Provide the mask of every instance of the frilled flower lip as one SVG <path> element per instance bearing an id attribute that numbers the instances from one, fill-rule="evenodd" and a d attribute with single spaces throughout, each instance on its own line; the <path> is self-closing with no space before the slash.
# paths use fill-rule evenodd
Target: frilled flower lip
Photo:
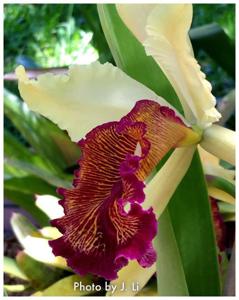
<path id="1" fill-rule="evenodd" d="M 156 236 L 157 222 L 152 208 L 144 210 L 141 205 L 144 200 L 144 181 L 163 156 L 171 149 L 187 138 L 190 129 L 186 127 L 179 117 L 170 109 L 150 100 L 142 100 L 137 102 L 132 111 L 118 122 L 110 122 L 97 127 L 87 134 L 85 139 L 79 142 L 82 152 L 82 156 L 79 162 L 80 169 L 76 171 L 72 190 L 61 189 L 57 190 L 64 198 L 59 202 L 64 208 L 64 217 L 52 221 L 52 225 L 58 228 L 63 235 L 59 238 L 49 242 L 54 254 L 65 257 L 69 266 L 75 271 L 83 275 L 89 273 L 95 274 L 110 280 L 117 278 L 117 272 L 132 259 L 136 259 L 144 268 L 153 264 L 157 257 L 152 245 L 152 239 Z"/>

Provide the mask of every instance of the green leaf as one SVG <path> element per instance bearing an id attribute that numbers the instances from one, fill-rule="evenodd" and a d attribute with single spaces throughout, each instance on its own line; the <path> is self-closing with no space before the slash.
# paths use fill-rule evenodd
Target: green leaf
<path id="1" fill-rule="evenodd" d="M 72 275 L 64 278 L 58 281 L 43 291 L 42 292 L 40 296 L 84 296 L 94 293 L 92 292 L 77 289 L 74 290 L 74 283 L 77 282 L 81 283 L 84 286 L 93 284 L 92 283 L 92 279 L 86 276 L 84 277 L 77 275 Z"/>
<path id="2" fill-rule="evenodd" d="M 45 159 L 45 161 L 52 170 L 60 170 L 68 167 L 75 163 L 79 157 L 80 153 L 79 147 L 74 143 L 72 143 L 67 135 L 55 125 L 48 120 L 29 110 L 26 104 L 13 94 L 6 90 L 4 90 L 4 112 L 23 136 L 35 150 L 40 155 Z"/>
<path id="3" fill-rule="evenodd" d="M 206 296 L 213 295 L 215 296 L 220 295 L 220 281 L 213 225 L 211 215 L 206 186 L 200 160 L 197 153 L 195 155 L 190 168 L 169 204 L 169 212 L 182 263 L 189 291 L 189 295 Z M 151 57 L 147 57 L 142 46 L 133 36 L 125 26 L 118 16 L 114 5 L 106 5 L 99 5 L 98 9 L 102 26 L 114 58 L 118 66 L 129 75 L 153 90 L 159 95 L 165 98 L 181 112 L 181 107 L 168 81 Z M 170 269 L 173 275 L 175 270 Z M 175 280 L 172 276 L 171 281 Z M 167 244 L 164 248 L 167 249 Z M 170 289 L 167 293 L 169 295 Z"/>
<path id="4" fill-rule="evenodd" d="M 35 165 L 46 170 L 49 170 L 49 166 L 44 159 L 43 160 L 40 156 L 33 153 L 32 149 L 28 148 L 25 146 L 14 136 L 7 130 L 4 130 L 4 157 L 10 159 L 15 159 L 34 164 Z M 17 171 L 20 168 L 16 168 Z"/>
<path id="5" fill-rule="evenodd" d="M 222 214 L 226 214 L 228 213 L 235 214 L 235 205 L 234 205 L 220 201 L 218 201 L 218 203 L 219 209 Z"/>
<path id="6" fill-rule="evenodd" d="M 49 184 L 43 180 L 35 176 L 29 175 L 30 176 L 26 176 L 19 178 L 15 177 L 8 179 L 4 180 L 4 188 L 8 190 L 15 191 L 27 194 L 49 195 L 53 195 L 55 196 L 57 195 L 56 191 L 56 187 Z"/>
<path id="7" fill-rule="evenodd" d="M 228 74 L 235 78 L 235 47 L 233 44 L 233 42 L 225 32 L 221 26 L 215 23 L 211 23 L 213 24 L 209 24 L 191 29 L 190 32 L 190 36 L 194 48 L 201 49 L 205 50 L 224 70 L 228 72 Z"/>
<path id="8" fill-rule="evenodd" d="M 222 214 L 224 222 L 235 222 L 235 213 L 225 213 L 223 214 Z"/>
<path id="9" fill-rule="evenodd" d="M 27 161 L 32 161 L 32 156 L 33 154 L 15 137 L 6 129 L 4 129 L 4 157 L 15 158 L 16 158 Z M 20 177 L 28 175 L 28 173 L 20 169 L 13 166 L 11 166 L 6 163 L 4 163 L 4 178 Z"/>
<path id="10" fill-rule="evenodd" d="M 26 193 L 12 190 L 13 189 L 4 188 L 4 194 L 7 199 L 16 204 L 20 207 L 24 209 L 31 214 L 36 221 L 41 226 L 45 226 L 49 225 L 49 219 L 46 214 L 41 211 L 35 204 L 35 196 L 31 194 Z"/>
<path id="11" fill-rule="evenodd" d="M 231 182 L 221 177 L 214 176 L 212 180 L 209 181 L 210 185 L 211 185 L 222 190 L 226 192 L 232 196 L 235 197 L 235 185 Z"/>
<path id="12" fill-rule="evenodd" d="M 6 198 L 20 207 L 24 209 L 32 215 L 34 219 L 38 222 L 39 225 L 44 226 L 49 225 L 49 219 L 47 215 L 40 209 L 36 206 L 35 201 L 35 195 L 51 195 L 56 196 L 56 187 L 49 184 L 43 180 L 34 176 L 26 176 L 19 178 L 14 177 L 7 179 L 5 179 L 4 184 L 4 193 Z"/>
<path id="13" fill-rule="evenodd" d="M 17 254 L 16 260 L 19 267 L 27 276 L 29 279 L 31 284 L 35 289 L 40 290 L 45 288 L 49 286 L 59 279 L 63 275 L 63 271 L 61 269 L 50 267 L 42 263 L 35 260 L 26 254 L 22 251 Z"/>
<path id="14" fill-rule="evenodd" d="M 16 237 L 20 243 L 20 244 L 24 246 L 24 239 L 29 235 L 31 235 L 37 232 L 37 228 L 24 216 L 20 214 L 16 213 L 14 213 L 11 218 L 10 222 L 13 230 Z"/>
<path id="15" fill-rule="evenodd" d="M 160 217 L 158 223 L 158 234 L 154 243 L 155 247 L 157 251 L 157 279 L 159 296 L 188 296 L 188 289 L 183 267 L 177 243 L 168 210 L 166 209 Z"/>
<path id="16" fill-rule="evenodd" d="M 9 275 L 13 277 L 16 277 L 24 280 L 28 280 L 28 279 L 24 272 L 19 268 L 15 260 L 15 259 L 8 257 L 4 256 L 4 264 L 3 271 Z"/>
<path id="17" fill-rule="evenodd" d="M 10 179 L 14 177 L 20 178 L 25 176 L 30 175 L 27 172 L 13 166 L 9 165 L 6 163 L 4 163 L 4 179 Z"/>
<path id="18" fill-rule="evenodd" d="M 222 215 L 224 222 L 228 222 L 235 221 L 235 205 L 234 205 L 220 201 L 218 201 L 219 210 Z"/>
<path id="19" fill-rule="evenodd" d="M 6 158 L 5 161 L 8 165 L 17 168 L 19 168 L 29 174 L 33 175 L 42 179 L 51 185 L 58 187 L 63 187 L 67 188 L 71 187 L 71 181 L 72 177 L 70 174 L 69 176 L 59 171 L 59 173 L 58 174 L 54 174 L 52 173 L 48 170 L 42 168 L 32 163 L 27 162 L 15 159 Z"/>
<path id="20" fill-rule="evenodd" d="M 151 296 L 158 296 L 157 287 L 156 280 L 154 280 L 154 281 L 147 284 L 143 289 L 138 292 L 136 296 L 142 296 L 146 297 Z"/>
<path id="21" fill-rule="evenodd" d="M 28 149 L 13 135 L 6 129 L 4 131 L 4 156 L 17 158 L 20 159 L 27 161 L 31 161 L 32 154 L 30 151 L 30 149 Z"/>
<path id="22" fill-rule="evenodd" d="M 189 290 L 190 295 L 195 296 L 211 296 L 220 295 L 221 290 L 217 254 L 210 204 L 209 202 L 203 170 L 200 163 L 200 159 L 197 152 L 193 159 L 190 167 L 182 182 L 178 187 L 169 204 L 169 210 L 182 261 Z"/>

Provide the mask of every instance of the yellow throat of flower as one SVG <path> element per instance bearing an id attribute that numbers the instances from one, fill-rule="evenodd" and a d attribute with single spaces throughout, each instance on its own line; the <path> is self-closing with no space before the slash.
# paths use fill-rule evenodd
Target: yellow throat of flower
<path id="1" fill-rule="evenodd" d="M 192 128 L 185 128 L 185 133 L 186 133 L 184 138 L 178 143 L 178 147 L 186 147 L 191 146 L 197 144 L 201 141 L 202 137 L 202 133 L 203 133 L 201 129 L 200 128 L 196 126 L 192 126 Z"/>

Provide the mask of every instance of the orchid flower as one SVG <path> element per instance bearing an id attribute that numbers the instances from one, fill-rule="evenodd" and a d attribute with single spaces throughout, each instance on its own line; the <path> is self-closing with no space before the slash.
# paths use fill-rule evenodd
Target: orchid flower
<path id="1" fill-rule="evenodd" d="M 128 264 L 128 260 L 137 260 L 142 267 L 150 267 L 152 271 L 156 257 L 152 243 L 157 231 L 157 220 L 189 167 L 197 143 L 202 140 L 202 146 L 212 152 L 218 147 L 212 147 L 212 143 L 221 143 L 215 132 L 222 131 L 223 136 L 227 135 L 226 129 L 214 127 L 212 123 L 217 121 L 220 115 L 215 108 L 215 99 L 211 93 L 211 86 L 206 79 L 194 57 L 188 34 L 192 18 L 192 5 L 158 5 L 117 5 L 118 12 L 127 26 L 144 46 L 147 54 L 152 56 L 164 72 L 175 89 L 183 106 L 185 117 L 181 115 L 162 98 L 109 63 L 102 65 L 98 62 L 83 66 L 71 66 L 67 74 L 59 75 L 48 74 L 40 75 L 37 80 L 29 80 L 23 67 L 19 66 L 16 71 L 19 81 L 19 89 L 22 97 L 31 109 L 50 119 L 62 129 L 66 130 L 73 141 L 78 143 L 82 151 L 82 155 L 79 161 L 80 168 L 75 173 L 72 189 L 57 189 L 64 198 L 59 202 L 64 208 L 64 216 L 52 221 L 52 225 L 56 226 L 63 235 L 59 238 L 50 242 L 54 255 L 66 257 L 68 266 L 81 275 L 92 273 L 110 280 L 117 278 L 118 271 Z M 164 166 L 145 188 L 146 181 L 161 159 L 173 148 L 184 147 L 186 148 L 176 149 Z M 219 157 L 233 162 L 233 144 L 231 136 L 225 145 L 226 150 L 218 152 Z M 175 179 L 168 180 L 169 174 Z M 204 132 L 203 140 L 200 132 Z"/>

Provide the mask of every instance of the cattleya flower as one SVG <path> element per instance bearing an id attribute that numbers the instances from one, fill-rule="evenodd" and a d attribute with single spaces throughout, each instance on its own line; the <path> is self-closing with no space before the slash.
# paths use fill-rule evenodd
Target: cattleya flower
<path id="1" fill-rule="evenodd" d="M 149 267 L 156 261 L 156 254 L 151 243 L 157 232 L 157 219 L 162 212 L 190 164 L 196 144 L 200 142 L 202 131 L 211 127 L 212 123 L 218 120 L 220 115 L 215 108 L 215 99 L 211 93 L 211 88 L 194 57 L 188 34 L 192 18 L 192 5 L 118 5 L 117 9 L 124 22 L 144 46 L 147 54 L 152 56 L 164 72 L 175 89 L 184 109 L 185 119 L 162 98 L 109 63 L 102 65 L 97 62 L 87 66 L 71 66 L 67 74 L 59 75 L 48 74 L 40 75 L 37 80 L 29 80 L 23 67 L 18 67 L 16 71 L 19 81 L 20 94 L 32 110 L 40 113 L 54 122 L 61 128 L 67 131 L 72 140 L 80 145 L 82 153 L 71 189 L 57 189 L 63 198 L 59 203 L 64 207 L 64 216 L 52 221 L 52 225 L 56 226 L 63 235 L 59 238 L 50 242 L 54 255 L 66 257 L 68 266 L 81 275 L 92 273 L 110 280 L 117 278 L 117 272 L 131 260 L 137 260 L 142 267 Z M 161 159 L 174 147 L 189 147 L 175 150 L 162 169 L 144 189 L 146 181 Z M 203 141 L 205 148 L 210 148 L 211 137 L 217 129 L 212 129 Z M 227 150 L 223 158 L 231 157 Z"/>

